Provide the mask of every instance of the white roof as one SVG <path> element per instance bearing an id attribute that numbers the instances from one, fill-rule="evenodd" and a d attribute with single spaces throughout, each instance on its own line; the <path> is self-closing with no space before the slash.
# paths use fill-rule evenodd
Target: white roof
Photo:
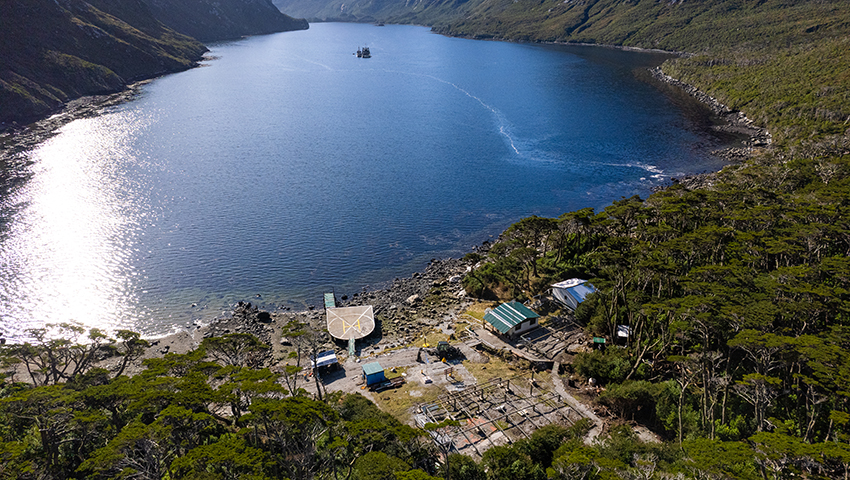
<path id="1" fill-rule="evenodd" d="M 317 365 L 320 367 L 330 365 L 338 362 L 335 352 L 332 350 L 322 352 L 317 355 L 318 357 L 317 362 L 314 362 L 311 358 L 311 368 Z"/>
<path id="2" fill-rule="evenodd" d="M 550 286 L 557 288 L 563 288 L 561 289 L 573 287 L 583 284 L 587 281 L 578 278 L 574 278 L 555 283 Z"/>

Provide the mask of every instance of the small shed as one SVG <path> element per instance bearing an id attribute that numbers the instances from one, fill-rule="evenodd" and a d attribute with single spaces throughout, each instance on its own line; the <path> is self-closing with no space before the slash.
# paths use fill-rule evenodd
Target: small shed
<path id="1" fill-rule="evenodd" d="M 384 370 L 378 362 L 372 362 L 363 365 L 363 373 L 366 380 L 366 385 L 368 386 L 385 381 L 386 379 L 384 374 Z"/>
<path id="2" fill-rule="evenodd" d="M 337 357 L 333 350 L 329 350 L 317 354 L 316 359 L 311 358 L 311 368 L 317 368 L 327 367 L 327 369 L 331 369 L 339 365 Z"/>
<path id="3" fill-rule="evenodd" d="M 552 290 L 552 294 L 555 300 L 571 310 L 575 310 L 580 303 L 584 301 L 587 296 L 596 291 L 595 287 L 586 281 L 578 278 L 574 278 L 551 285 Z"/>
<path id="4" fill-rule="evenodd" d="M 606 346 L 606 339 L 601 337 L 593 337 L 592 342 L 594 348 L 598 350 L 604 350 Z"/>
<path id="5" fill-rule="evenodd" d="M 534 312 L 520 302 L 510 302 L 504 303 L 486 313 L 483 319 L 501 333 L 512 336 L 532 329 L 539 326 L 538 321 L 539 315 Z"/>

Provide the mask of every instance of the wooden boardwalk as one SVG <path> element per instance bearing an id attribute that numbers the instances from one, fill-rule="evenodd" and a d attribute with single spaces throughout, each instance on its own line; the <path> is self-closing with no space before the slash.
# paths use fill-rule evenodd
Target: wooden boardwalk
<path id="1" fill-rule="evenodd" d="M 478 328 L 473 331 L 475 338 L 478 341 L 493 350 L 506 350 L 510 351 L 517 356 L 533 362 L 552 362 L 552 360 L 540 357 L 530 352 L 517 348 L 501 339 L 497 336 L 483 328 Z"/>

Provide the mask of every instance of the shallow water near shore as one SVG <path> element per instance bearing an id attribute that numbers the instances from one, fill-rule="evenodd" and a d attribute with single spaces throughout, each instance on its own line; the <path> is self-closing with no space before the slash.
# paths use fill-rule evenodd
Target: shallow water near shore
<path id="1" fill-rule="evenodd" d="M 420 27 L 314 23 L 309 30 L 254 37 L 211 46 L 210 58 L 199 68 L 161 78 L 142 86 L 140 96 L 97 117 L 76 119 L 5 167 L 0 213 L 0 336 L 16 338 L 27 328 L 69 320 L 104 329 L 129 328 L 156 336 L 222 315 L 239 299 L 270 309 L 321 303 L 321 293 L 333 289 L 341 296 L 379 285 L 423 268 L 431 258 L 459 256 L 527 215 L 553 216 L 584 207 L 600 208 L 621 197 L 643 195 L 674 177 L 720 169 L 723 163 L 707 153 L 730 143 L 710 132 L 708 114 L 694 103 L 668 97 L 641 72 L 663 60 L 663 55 L 584 47 L 529 45 L 447 38 Z M 355 49 L 370 46 L 371 59 L 356 58 Z"/>

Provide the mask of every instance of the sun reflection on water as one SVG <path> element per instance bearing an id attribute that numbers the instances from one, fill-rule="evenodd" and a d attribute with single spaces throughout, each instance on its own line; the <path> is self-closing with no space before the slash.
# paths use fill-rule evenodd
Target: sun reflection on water
<path id="1" fill-rule="evenodd" d="M 48 323 L 75 322 L 89 328 L 95 327 L 103 329 L 128 328 L 131 324 L 134 301 L 129 258 L 138 228 L 139 207 L 122 173 L 135 159 L 128 141 L 136 130 L 144 127 L 144 122 L 129 112 L 118 112 L 89 119 L 80 119 L 66 125 L 59 133 L 28 154 L 31 180 L 4 200 L 4 208 L 16 210 L 17 214 L 0 246 L 0 260 L 5 276 L 0 294 L 0 336 L 17 338 L 27 329 Z"/>

